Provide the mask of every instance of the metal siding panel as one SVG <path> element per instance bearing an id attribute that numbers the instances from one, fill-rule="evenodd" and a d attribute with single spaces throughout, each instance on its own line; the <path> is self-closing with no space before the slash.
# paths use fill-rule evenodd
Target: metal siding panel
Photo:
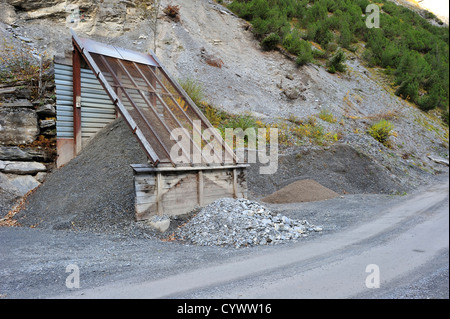
<path id="1" fill-rule="evenodd" d="M 66 116 L 60 115 L 58 113 L 57 120 L 58 121 L 62 123 L 66 123 L 68 122 L 72 123 L 73 121 L 73 116 L 69 115 L 64 115 Z"/>
<path id="2" fill-rule="evenodd" d="M 109 117 L 93 117 L 92 115 L 90 116 L 85 118 L 83 123 L 90 124 L 94 124 L 92 125 L 99 124 L 100 127 L 101 126 L 106 123 L 107 125 L 112 120 L 114 120 Z"/>
<path id="3" fill-rule="evenodd" d="M 55 64 L 55 69 L 62 70 L 70 70 L 68 71 L 72 72 L 72 66 L 61 64 Z"/>
<path id="4" fill-rule="evenodd" d="M 72 95 L 72 67 L 58 64 L 55 64 L 55 73 L 56 95 L 56 109 L 57 119 L 56 124 L 57 138 L 73 138 L 73 119 L 72 106 L 73 102 Z"/>
<path id="5" fill-rule="evenodd" d="M 96 107 L 97 105 L 93 106 L 95 107 L 91 107 L 87 106 L 83 108 L 83 112 L 89 113 L 104 114 L 115 114 L 115 110 L 108 108 L 100 108 Z"/>
<path id="6" fill-rule="evenodd" d="M 82 94 L 81 103 L 82 107 L 81 111 L 82 123 L 82 138 L 86 141 L 94 136 L 104 127 L 115 119 L 115 107 L 109 97 L 93 72 L 89 69 L 81 69 L 81 80 Z"/>
<path id="7" fill-rule="evenodd" d="M 72 83 L 71 81 L 57 78 L 55 80 L 55 84 L 57 85 L 68 86 L 66 87 L 71 87 Z"/>
<path id="8" fill-rule="evenodd" d="M 90 69 L 81 69 L 81 77 L 82 97 L 81 101 L 82 115 L 82 137 L 84 138 L 93 136 L 107 124 L 115 119 L 115 107 L 94 74 Z M 73 100 L 72 77 L 72 67 L 70 66 L 55 64 L 56 97 L 57 101 L 56 105 L 57 115 L 57 138 L 73 138 Z"/>

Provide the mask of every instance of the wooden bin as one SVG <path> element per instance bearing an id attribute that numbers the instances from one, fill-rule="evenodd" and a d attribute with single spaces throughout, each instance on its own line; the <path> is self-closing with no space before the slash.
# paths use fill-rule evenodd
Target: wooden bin
<path id="1" fill-rule="evenodd" d="M 134 172 L 135 198 L 135 204 L 136 220 L 145 220 L 155 215 L 176 216 L 188 213 L 197 207 L 202 207 L 207 205 L 218 199 L 227 197 L 232 198 L 247 198 L 247 188 L 246 169 L 249 165 L 242 165 L 207 167 L 160 167 L 156 168 L 148 165 L 131 165 Z"/>

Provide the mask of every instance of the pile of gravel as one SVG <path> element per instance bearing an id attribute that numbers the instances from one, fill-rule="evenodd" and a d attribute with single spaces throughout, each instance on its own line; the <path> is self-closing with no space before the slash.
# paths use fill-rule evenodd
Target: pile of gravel
<path id="1" fill-rule="evenodd" d="M 270 203 L 297 203 L 304 202 L 319 201 L 331 199 L 340 196 L 337 193 L 325 187 L 313 180 L 308 179 L 294 182 L 285 187 L 262 199 L 263 202 Z"/>
<path id="2" fill-rule="evenodd" d="M 82 151 L 79 155 L 64 166 L 52 172 L 41 186 L 27 198 L 26 207 L 15 216 L 21 226 L 30 226 L 48 229 L 61 230 L 88 231 L 99 233 L 114 233 L 135 236 L 141 235 L 134 219 L 135 199 L 133 176 L 133 172 L 130 164 L 147 163 L 147 158 L 131 131 L 123 120 L 119 118 L 108 125 L 98 133 Z"/>
<path id="3" fill-rule="evenodd" d="M 204 208 L 187 223 L 176 231 L 174 235 L 177 239 L 187 241 L 197 245 L 203 246 L 244 247 L 260 245 L 271 245 L 294 240 L 307 236 L 311 232 L 320 232 L 323 228 L 312 225 L 305 220 L 302 221 L 294 220 L 271 211 L 257 202 L 244 199 L 237 199 L 223 198 L 212 203 Z"/>

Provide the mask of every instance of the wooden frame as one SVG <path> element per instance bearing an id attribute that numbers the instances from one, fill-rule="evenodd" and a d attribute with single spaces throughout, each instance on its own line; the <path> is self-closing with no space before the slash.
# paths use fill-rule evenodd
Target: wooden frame
<path id="1" fill-rule="evenodd" d="M 218 132 L 211 130 L 215 140 L 220 142 L 221 149 L 225 154 L 225 159 L 214 153 L 217 162 L 209 163 L 201 151 L 201 146 L 194 142 L 196 133 L 203 142 L 208 143 L 201 131 L 212 128 L 211 124 L 181 87 L 169 74 L 153 53 L 143 54 L 80 38 L 72 31 L 72 40 L 74 48 L 73 61 L 73 82 L 75 155 L 78 150 L 77 134 L 79 111 L 77 107 L 81 93 L 79 82 L 80 63 L 84 61 L 92 71 L 118 111 L 137 138 L 148 157 L 150 164 L 142 165 L 133 165 L 135 194 L 135 220 L 145 220 L 155 215 L 173 216 L 187 214 L 195 208 L 204 206 L 222 197 L 247 198 L 247 181 L 246 170 L 248 165 L 238 164 L 238 160 L 232 149 L 223 140 Z M 190 141 L 196 151 L 200 151 L 201 162 L 196 163 L 192 160 L 190 151 L 181 146 L 182 153 L 188 160 L 188 166 L 171 159 L 169 150 L 175 142 L 171 135 L 172 130 L 180 128 L 193 131 Z M 233 160 L 231 165 L 227 162 L 227 158 Z M 200 128 L 195 124 L 201 122 Z M 189 108 L 183 109 L 186 104 Z M 159 105 L 163 111 L 158 110 Z"/>
<path id="2" fill-rule="evenodd" d="M 249 165 L 234 165 L 219 167 L 185 167 L 181 168 L 165 167 L 156 168 L 146 165 L 131 165 L 134 171 L 135 201 L 135 217 L 138 221 L 148 219 L 155 215 L 175 216 L 186 214 L 198 207 L 202 207 L 209 204 L 218 199 L 226 197 L 235 198 L 247 198 L 247 182 L 246 169 Z"/>

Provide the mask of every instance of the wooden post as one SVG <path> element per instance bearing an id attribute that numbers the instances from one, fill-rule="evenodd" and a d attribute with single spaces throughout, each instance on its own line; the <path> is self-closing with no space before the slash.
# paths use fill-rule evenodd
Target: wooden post
<path id="1" fill-rule="evenodd" d="M 204 186 L 203 171 L 201 170 L 199 170 L 198 175 L 198 203 L 201 208 L 204 204 Z"/>
<path id="2" fill-rule="evenodd" d="M 115 86 L 114 90 L 116 94 L 118 99 L 122 102 L 122 93 L 120 88 L 119 90 L 118 83 L 115 83 L 116 86 Z M 117 76 L 120 82 L 121 80 L 122 82 L 122 71 L 119 69 L 117 72 Z M 115 113 L 116 119 L 120 116 L 120 112 L 119 112 L 117 107 L 115 107 Z"/>
<path id="3" fill-rule="evenodd" d="M 233 197 L 236 198 L 237 198 L 237 187 L 238 189 L 237 180 L 237 170 L 235 167 L 233 170 Z"/>
<path id="4" fill-rule="evenodd" d="M 81 151 L 82 145 L 81 119 L 81 55 L 77 48 L 75 48 L 73 54 L 73 101 L 73 125 L 74 147 L 74 154 L 77 155 Z"/>
<path id="5" fill-rule="evenodd" d="M 163 181 L 161 172 L 157 172 L 156 175 L 156 193 L 157 211 L 158 215 L 163 215 L 162 198 L 162 183 Z"/>
<path id="6" fill-rule="evenodd" d="M 156 90 L 157 90 L 156 76 L 153 75 L 156 74 L 156 69 L 155 67 L 151 67 L 151 68 L 154 72 L 150 77 L 150 79 L 149 79 L 152 86 L 155 90 L 155 92 L 150 93 L 150 103 L 155 107 L 153 108 L 157 109 L 157 98 L 156 94 L 157 94 Z"/>

